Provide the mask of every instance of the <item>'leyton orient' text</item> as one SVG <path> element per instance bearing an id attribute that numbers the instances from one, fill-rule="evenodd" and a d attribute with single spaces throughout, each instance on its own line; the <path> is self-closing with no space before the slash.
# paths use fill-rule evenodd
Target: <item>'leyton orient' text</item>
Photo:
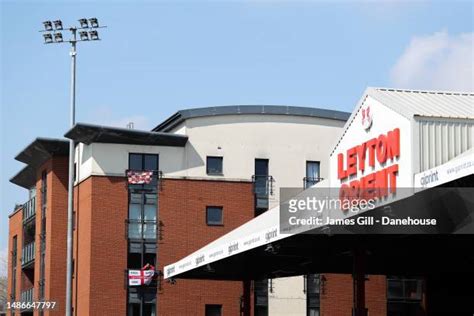
<path id="1" fill-rule="evenodd" d="M 400 156 L 400 128 L 395 129 L 363 143 L 347 150 L 346 154 L 342 153 L 338 154 L 338 177 L 341 181 L 354 175 L 357 175 L 359 171 L 365 174 L 362 178 L 353 180 L 347 183 L 342 183 L 339 195 L 341 199 L 351 199 L 358 198 L 371 199 L 386 196 L 389 190 L 393 194 L 396 190 L 396 177 L 398 173 L 398 164 L 394 164 L 386 166 L 388 161 L 393 162 L 396 158 Z M 377 159 L 379 165 L 385 168 L 368 174 L 365 173 L 366 168 L 370 170 L 375 170 L 375 159 Z"/>

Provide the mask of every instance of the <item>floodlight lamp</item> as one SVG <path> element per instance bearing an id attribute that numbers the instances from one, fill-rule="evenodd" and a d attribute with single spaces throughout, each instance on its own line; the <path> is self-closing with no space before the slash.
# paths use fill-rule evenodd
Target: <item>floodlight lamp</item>
<path id="1" fill-rule="evenodd" d="M 88 32 L 86 31 L 81 31 L 79 32 L 80 38 L 80 40 L 83 41 L 88 41 L 89 39 Z"/>
<path id="2" fill-rule="evenodd" d="M 78 20 L 80 24 L 81 28 L 87 28 L 89 27 L 87 19 L 83 18 L 82 18 Z"/>
<path id="3" fill-rule="evenodd" d="M 44 43 L 47 44 L 53 43 L 53 39 L 52 34 L 48 33 L 44 34 L 43 35 L 44 39 Z"/>
<path id="4" fill-rule="evenodd" d="M 63 42 L 63 38 L 62 33 L 58 32 L 54 34 L 54 38 L 55 42 L 59 42 L 57 43 Z"/>
<path id="5" fill-rule="evenodd" d="M 90 18 L 89 21 L 91 27 L 94 28 L 98 28 L 99 26 L 98 19 L 96 18 Z"/>
<path id="6" fill-rule="evenodd" d="M 94 30 L 95 31 L 90 31 L 89 33 L 91 41 L 92 40 L 99 40 L 98 32 Z"/>
<path id="7" fill-rule="evenodd" d="M 53 30 L 52 22 L 50 21 L 45 21 L 43 22 L 44 28 L 46 31 L 50 31 Z"/>
<path id="8" fill-rule="evenodd" d="M 54 23 L 54 28 L 57 30 L 63 30 L 63 28 L 62 21 L 60 20 L 56 20 L 52 23 Z"/>

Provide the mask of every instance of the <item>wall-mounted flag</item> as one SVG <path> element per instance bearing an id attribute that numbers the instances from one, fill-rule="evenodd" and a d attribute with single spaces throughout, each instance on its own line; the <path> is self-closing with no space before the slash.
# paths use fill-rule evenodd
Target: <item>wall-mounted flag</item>
<path id="1" fill-rule="evenodd" d="M 148 184 L 152 181 L 153 175 L 153 171 L 141 171 L 129 170 L 127 171 L 128 183 L 131 184 Z"/>
<path id="2" fill-rule="evenodd" d="M 152 281 L 155 275 L 155 269 L 153 265 L 147 264 L 140 270 L 129 270 L 128 273 L 129 286 L 134 286 L 149 285 Z"/>

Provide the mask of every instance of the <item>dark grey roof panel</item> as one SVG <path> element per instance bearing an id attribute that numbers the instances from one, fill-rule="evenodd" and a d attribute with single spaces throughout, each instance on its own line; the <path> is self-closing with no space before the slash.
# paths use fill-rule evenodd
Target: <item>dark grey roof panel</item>
<path id="1" fill-rule="evenodd" d="M 41 138 L 37 138 L 31 143 L 14 158 L 19 161 L 27 164 L 33 167 L 38 167 L 53 156 L 56 155 L 67 156 L 69 152 L 69 141 L 62 139 Z"/>
<path id="2" fill-rule="evenodd" d="M 26 166 L 10 179 L 10 182 L 17 185 L 27 189 L 30 189 L 35 184 L 36 180 L 36 169 L 32 167 L 28 166 Z"/>
<path id="3" fill-rule="evenodd" d="M 152 145 L 167 146 L 184 147 L 187 141 L 188 137 L 183 135 L 179 135 L 159 132 L 154 132 L 139 130 L 104 126 L 81 123 L 78 123 L 64 135 L 65 137 L 84 144 L 99 143 L 133 144 L 140 145 Z"/>
<path id="4" fill-rule="evenodd" d="M 253 114 L 266 115 L 288 115 L 299 116 L 316 117 L 336 120 L 345 121 L 349 118 L 350 113 L 325 109 L 305 107 L 266 105 L 235 105 L 233 106 L 227 106 L 209 107 L 180 110 L 153 129 L 153 131 L 165 132 L 169 131 L 187 119 L 199 117 L 226 115 Z"/>

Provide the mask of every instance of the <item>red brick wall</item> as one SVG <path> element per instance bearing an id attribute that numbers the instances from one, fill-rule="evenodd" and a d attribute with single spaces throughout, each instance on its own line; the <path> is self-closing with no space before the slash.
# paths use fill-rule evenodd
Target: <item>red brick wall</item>
<path id="1" fill-rule="evenodd" d="M 158 265 L 160 269 L 184 257 L 226 233 L 234 229 L 253 218 L 254 214 L 254 203 L 251 183 L 214 181 L 181 180 L 165 179 L 163 183 L 163 187 L 159 194 L 159 219 L 163 224 L 163 240 L 158 245 Z M 164 282 L 162 291 L 158 293 L 158 315 L 204 315 L 205 304 L 223 304 L 223 315 L 239 315 L 240 307 L 240 298 L 243 293 L 242 288 L 242 282 L 186 280 L 178 279 L 174 285 Z M 206 226 L 206 206 L 223 206 L 224 226 Z"/>
<path id="2" fill-rule="evenodd" d="M 43 204 L 42 197 L 42 183 L 41 179 L 43 171 L 47 173 L 46 186 L 47 184 L 47 202 L 46 217 L 51 216 L 51 209 L 50 204 L 52 196 L 52 189 L 51 191 L 52 181 L 51 173 L 52 167 L 52 160 L 49 160 L 46 162 L 36 170 L 36 201 L 35 236 L 36 234 L 35 243 L 35 280 L 34 299 L 39 301 L 39 286 L 38 282 L 40 281 L 40 264 L 41 248 L 40 250 L 41 238 L 40 236 L 41 232 L 41 205 Z M 46 245 L 46 249 L 45 260 L 47 260 L 48 245 Z M 51 281 L 49 280 L 45 280 L 45 287 Z M 48 298 L 45 292 L 45 299 L 49 299 Z M 34 315 L 40 315 L 37 311 Z M 47 262 L 45 262 L 45 267 L 46 269 Z M 48 232 L 46 227 L 46 229 L 46 235 Z M 46 272 L 45 277 L 46 279 Z"/>
<path id="3" fill-rule="evenodd" d="M 48 174 L 48 180 L 46 222 L 46 233 L 45 276 L 46 280 L 45 287 L 45 300 L 56 302 L 55 310 L 45 311 L 44 315 L 64 315 L 65 309 L 66 273 L 67 207 L 68 173 L 68 157 L 53 157 L 51 161 L 51 168 Z M 36 227 L 37 236 L 40 232 L 40 226 Z M 37 214 L 40 214 L 40 208 L 37 208 Z M 38 251 L 40 246 L 38 239 L 37 246 Z M 36 262 L 40 262 L 38 253 Z M 41 169 L 38 177 L 41 179 Z M 39 273 L 39 264 L 37 269 Z"/>
<path id="4" fill-rule="evenodd" d="M 124 273 L 127 263 L 127 241 L 125 237 L 125 220 L 128 214 L 128 199 L 126 186 L 124 178 L 108 177 L 92 177 L 92 193 L 91 236 L 92 240 L 91 249 L 91 273 L 90 306 L 89 315 L 125 315 L 126 307 L 126 291 L 124 287 Z"/>
<path id="5" fill-rule="evenodd" d="M 353 297 L 352 276 L 347 274 L 324 274 L 325 280 L 321 293 L 321 316 L 343 316 L 352 315 Z M 387 312 L 386 291 L 386 280 L 385 276 L 377 275 L 370 275 L 369 279 L 366 283 L 365 295 L 366 299 L 366 305 L 370 316 L 385 316 Z"/>
<path id="6" fill-rule="evenodd" d="M 63 315 L 65 302 L 66 260 L 66 240 L 67 218 L 67 195 L 68 157 L 53 157 L 37 169 L 36 180 L 36 193 L 35 244 L 36 248 L 34 270 L 21 270 L 21 252 L 23 245 L 23 233 L 22 214 L 21 210 L 13 215 L 10 219 L 10 245 L 13 235 L 18 235 L 18 259 L 17 282 L 17 301 L 20 301 L 20 292 L 34 286 L 34 300 L 38 300 L 39 291 L 40 269 L 40 244 L 41 222 L 41 178 L 43 171 L 47 171 L 47 199 L 46 222 L 45 296 L 45 300 L 56 302 L 56 306 L 54 310 L 50 311 L 45 311 L 45 315 Z M 25 202 L 27 201 L 27 196 L 25 193 Z M 9 285 L 12 279 L 9 276 Z M 36 310 L 35 315 L 40 314 Z M 8 272 L 11 273 L 11 267 Z M 11 253 L 9 257 L 11 261 Z"/>
<path id="7" fill-rule="evenodd" d="M 125 237 L 125 221 L 128 211 L 128 198 L 125 178 L 107 177 L 94 177 L 89 178 L 78 185 L 75 189 L 76 221 L 74 258 L 76 267 L 74 284 L 73 301 L 76 315 L 126 315 L 126 291 L 124 287 L 124 272 L 127 262 L 127 241 Z"/>
<path id="8" fill-rule="evenodd" d="M 83 315 L 88 313 L 89 307 L 90 285 L 90 273 L 91 267 L 90 263 L 91 251 L 91 233 L 92 185 L 92 178 L 89 178 L 75 187 L 74 204 L 75 216 L 74 245 L 74 250 L 73 255 L 75 266 L 73 285 L 73 303 L 74 315 Z"/>
<path id="9" fill-rule="evenodd" d="M 9 219 L 9 223 L 8 258 L 8 276 L 7 289 L 8 299 L 10 298 L 13 291 L 12 286 L 12 260 L 13 238 L 16 234 L 17 238 L 17 262 L 15 294 L 15 301 L 20 301 L 21 281 L 21 261 L 22 237 L 22 208 L 19 208 Z"/>
<path id="10" fill-rule="evenodd" d="M 387 315 L 387 286 L 386 277 L 382 275 L 370 275 L 369 279 L 366 283 L 366 289 L 365 293 L 366 307 L 368 308 L 370 316 Z"/>

